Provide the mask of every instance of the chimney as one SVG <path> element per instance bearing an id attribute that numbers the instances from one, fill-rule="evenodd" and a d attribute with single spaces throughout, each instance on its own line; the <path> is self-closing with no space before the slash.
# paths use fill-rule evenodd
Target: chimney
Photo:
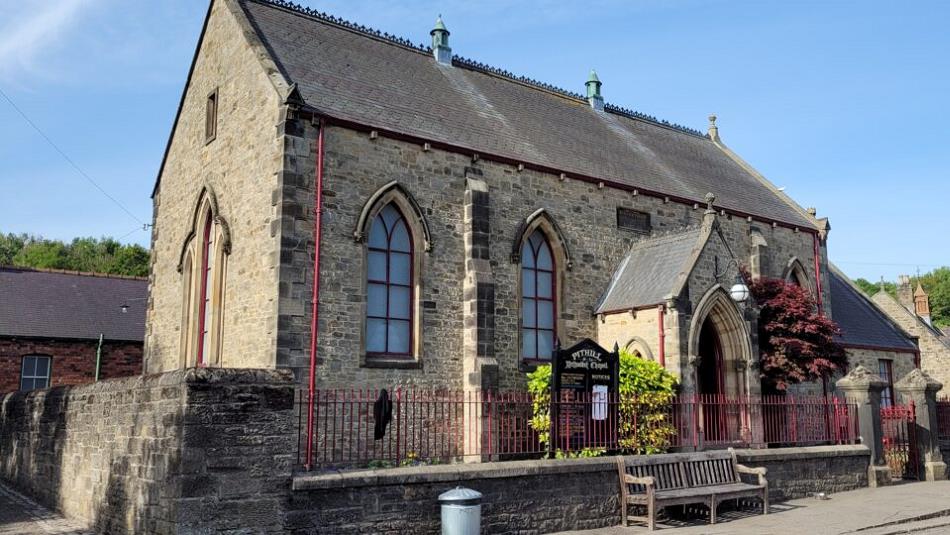
<path id="1" fill-rule="evenodd" d="M 438 63 L 451 66 L 452 62 L 452 53 L 448 39 L 450 34 L 443 22 L 440 14 L 436 21 L 435 26 L 430 33 L 432 37 L 432 49 L 433 55 Z"/>
<path id="2" fill-rule="evenodd" d="M 917 315 L 929 325 L 932 325 L 931 320 L 931 315 L 928 295 L 923 288 L 919 281 L 913 295 L 916 316 Z"/>
<path id="3" fill-rule="evenodd" d="M 910 282 L 910 276 L 902 274 L 898 276 L 897 297 L 900 304 L 912 312 L 915 309 L 913 293 Z"/>
<path id="4" fill-rule="evenodd" d="M 592 108 L 598 111 L 604 111 L 604 100 L 601 94 L 601 82 L 597 76 L 596 72 L 592 69 L 586 83 L 585 83 L 588 102 Z"/>

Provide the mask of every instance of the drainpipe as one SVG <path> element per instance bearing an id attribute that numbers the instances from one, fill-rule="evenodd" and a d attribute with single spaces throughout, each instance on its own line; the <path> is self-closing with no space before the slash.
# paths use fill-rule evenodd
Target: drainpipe
<path id="1" fill-rule="evenodd" d="M 100 333 L 97 349 L 96 355 L 95 374 L 94 382 L 98 382 L 100 375 L 101 363 L 103 340 L 103 335 L 104 334 Z"/>
<path id="2" fill-rule="evenodd" d="M 665 305 L 662 304 L 658 306 L 658 337 L 659 341 L 658 354 L 659 363 L 665 370 L 665 329 L 664 325 Z"/>
<path id="3" fill-rule="evenodd" d="M 814 259 L 816 282 L 816 302 L 819 314 L 824 315 L 823 305 L 822 304 L 822 289 L 820 265 L 820 252 L 819 239 L 817 234 L 813 234 L 814 255 Z"/>
<path id="4" fill-rule="evenodd" d="M 312 296 L 312 315 L 310 345 L 310 357 L 308 403 L 308 423 L 306 457 L 305 467 L 308 471 L 312 465 L 314 431 L 313 427 L 315 394 L 315 374 L 317 358 L 318 323 L 319 301 L 320 264 L 322 210 L 322 195 L 324 156 L 324 137 L 325 123 L 321 117 L 319 124 L 319 130 L 316 145 L 316 168 L 314 214 L 314 255 L 313 260 L 314 270 Z"/>

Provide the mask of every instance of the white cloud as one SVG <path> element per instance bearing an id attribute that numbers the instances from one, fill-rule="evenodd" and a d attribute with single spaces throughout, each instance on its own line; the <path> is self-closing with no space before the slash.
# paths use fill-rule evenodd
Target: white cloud
<path id="1" fill-rule="evenodd" d="M 17 3 L 16 13 L 13 7 L 0 10 L 0 21 L 0 74 L 19 69 L 31 69 L 34 64 L 43 52 L 58 45 L 65 36 L 70 27 L 78 21 L 81 11 L 95 3 L 95 0 L 55 0 Z"/>

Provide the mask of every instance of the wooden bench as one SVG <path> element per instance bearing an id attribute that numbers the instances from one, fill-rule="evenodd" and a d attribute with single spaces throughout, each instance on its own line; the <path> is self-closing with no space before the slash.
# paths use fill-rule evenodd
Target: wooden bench
<path id="1" fill-rule="evenodd" d="M 709 507 L 711 524 L 716 524 L 716 507 L 723 501 L 741 498 L 759 498 L 763 504 L 763 514 L 768 514 L 768 487 L 765 468 L 750 468 L 737 463 L 735 454 L 731 449 L 721 451 L 616 457 L 621 490 L 620 495 L 622 525 L 627 526 L 630 520 L 645 522 L 651 531 L 655 529 L 655 520 L 658 507 L 702 503 Z M 646 507 L 647 517 L 627 514 L 632 505 Z M 746 483 L 741 480 L 740 474 L 758 475 L 756 484 Z"/>

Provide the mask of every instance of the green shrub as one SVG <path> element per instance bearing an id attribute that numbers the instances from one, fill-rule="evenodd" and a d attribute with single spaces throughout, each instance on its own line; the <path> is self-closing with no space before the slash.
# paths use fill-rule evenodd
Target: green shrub
<path id="1" fill-rule="evenodd" d="M 622 350 L 620 354 L 620 369 L 619 446 L 623 452 L 642 454 L 662 453 L 668 449 L 676 431 L 671 422 L 669 414 L 676 387 L 676 378 L 655 362 L 643 359 L 632 353 Z M 528 390 L 533 400 L 533 413 L 530 425 L 538 433 L 540 442 L 546 445 L 550 440 L 550 406 L 551 364 L 540 366 L 528 375 Z M 606 450 L 586 448 L 581 451 L 572 453 L 556 452 L 557 458 L 572 457 L 590 457 L 603 454 Z"/>

